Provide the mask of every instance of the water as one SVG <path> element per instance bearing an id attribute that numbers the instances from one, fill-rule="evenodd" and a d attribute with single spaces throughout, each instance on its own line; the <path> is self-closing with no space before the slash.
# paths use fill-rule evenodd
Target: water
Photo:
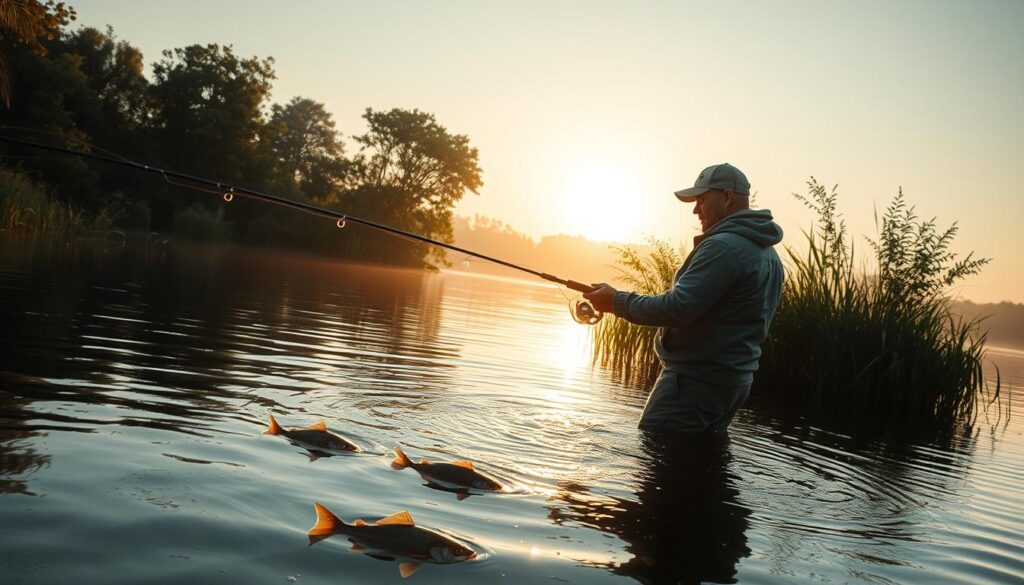
<path id="1" fill-rule="evenodd" d="M 646 394 L 590 363 L 586 328 L 571 322 L 563 296 L 551 286 L 454 273 L 434 274 L 360 267 L 248 249 L 183 246 L 108 249 L 4 239 L 0 246 L 0 581 L 7 583 L 401 583 L 397 561 L 373 558 L 337 536 L 310 546 L 305 533 L 314 524 L 313 502 L 321 502 L 345 520 L 374 519 L 407 509 L 418 523 L 460 538 L 480 553 L 478 559 L 454 565 L 427 564 L 407 580 L 417 583 L 935 582 L 1010 583 L 1024 579 L 1024 425 L 1018 416 L 996 429 L 986 426 L 969 438 L 899 440 L 825 430 L 797 417 L 776 418 L 753 408 L 741 411 L 726 446 L 652 444 L 634 427 Z M 415 471 L 390 468 L 395 445 L 416 459 L 469 460 L 509 484 L 511 493 L 476 495 L 460 500 L 452 493 L 427 487 Z M 270 412 L 287 428 L 320 421 L 366 448 L 366 452 L 310 460 L 304 449 L 263 433 Z M 1006 382 L 1019 389 L 1024 381 L 1024 353 L 1008 350 L 991 353 Z M 1024 412 L 1019 391 L 1012 407 Z"/>

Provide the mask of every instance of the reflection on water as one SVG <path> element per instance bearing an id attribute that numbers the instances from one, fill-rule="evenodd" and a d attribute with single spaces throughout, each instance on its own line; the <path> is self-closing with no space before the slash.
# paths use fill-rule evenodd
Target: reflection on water
<path id="1" fill-rule="evenodd" d="M 345 519 L 380 518 L 400 510 L 471 545 L 481 556 L 465 563 L 426 566 L 410 578 L 423 583 L 540 582 L 896 582 L 941 581 L 984 583 L 1015 582 L 1023 572 L 1024 424 L 1015 418 L 1004 429 L 979 426 L 974 434 L 892 440 L 860 430 L 829 428 L 757 405 L 740 412 L 726 443 L 679 442 L 643 434 L 634 427 L 647 392 L 591 365 L 587 329 L 570 321 L 564 297 L 550 286 L 469 275 L 386 270 L 228 247 L 90 248 L 10 239 L 0 241 L 0 511 L 4 527 L 0 582 L 232 582 L 373 583 L 400 580 L 396 566 L 352 552 L 339 538 L 308 548 L 305 536 L 317 500 Z M 394 446 L 437 461 L 471 460 L 510 489 L 464 498 L 425 486 L 419 474 L 391 469 Z M 264 431 L 271 412 L 286 429 L 320 421 L 366 450 L 326 459 Z M 992 351 L 1011 389 L 1024 379 L 1024 353 Z"/>
<path id="2" fill-rule="evenodd" d="M 627 561 L 607 563 L 607 568 L 618 574 L 632 576 L 649 583 L 734 582 L 737 562 L 750 553 L 745 536 L 750 509 L 740 503 L 734 477 L 728 475 L 732 458 L 728 439 L 689 439 L 645 433 L 642 439 L 643 463 L 637 474 L 639 485 L 633 498 L 600 497 L 587 493 L 585 486 L 564 484 L 549 509 L 549 517 L 558 525 L 569 521 L 617 536 L 626 543 L 625 550 L 631 556 Z"/>
<path id="3" fill-rule="evenodd" d="M 0 395 L 0 408 L 4 414 L 3 428 L 0 432 L 0 494 L 38 495 L 28 489 L 28 480 L 33 474 L 49 465 L 50 456 L 38 453 L 33 446 L 33 441 L 40 433 L 19 428 L 19 422 L 14 417 L 7 419 L 7 413 L 15 413 L 20 409 L 14 404 L 2 404 L 13 395 L 3 391 Z"/>

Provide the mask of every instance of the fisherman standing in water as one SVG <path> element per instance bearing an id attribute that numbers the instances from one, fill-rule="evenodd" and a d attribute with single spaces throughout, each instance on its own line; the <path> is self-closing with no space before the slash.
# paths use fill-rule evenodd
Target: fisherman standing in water
<path id="1" fill-rule="evenodd" d="M 780 298 L 783 276 L 782 263 L 773 246 L 781 241 L 783 233 L 768 210 L 749 209 L 750 185 L 742 171 L 726 163 L 710 166 L 700 173 L 693 187 L 674 192 L 678 200 L 694 203 L 693 213 L 699 217 L 703 233 L 694 238 L 694 248 L 674 276 L 674 287 L 662 295 L 644 295 L 618 291 L 605 283 L 595 284 L 596 290 L 584 295 L 598 311 L 609 312 L 638 325 L 660 326 L 655 349 L 664 367 L 648 398 L 639 425 L 641 429 L 696 434 L 717 434 L 725 431 L 738 409 L 746 401 L 768 329 Z"/>

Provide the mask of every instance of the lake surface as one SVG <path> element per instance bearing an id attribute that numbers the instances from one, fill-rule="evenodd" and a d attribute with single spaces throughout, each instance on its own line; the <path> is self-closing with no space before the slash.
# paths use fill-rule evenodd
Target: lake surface
<path id="1" fill-rule="evenodd" d="M 363 267 L 242 248 L 175 245 L 94 250 L 87 246 L 0 239 L 0 583 L 587 583 L 1020 583 L 1024 577 L 1024 402 L 1024 352 L 990 350 L 1012 395 L 1013 419 L 994 428 L 982 416 L 971 437 L 890 441 L 865 433 L 829 431 L 798 417 L 770 416 L 753 407 L 741 411 L 724 446 L 653 443 L 635 428 L 647 391 L 591 364 L 587 328 L 571 321 L 562 294 L 553 286 L 456 273 L 431 274 Z M 346 520 L 373 520 L 407 509 L 418 524 L 441 530 L 472 546 L 478 558 L 457 564 L 426 564 L 405 581 L 398 563 L 355 551 L 341 534 L 310 546 L 305 532 L 314 524 L 314 501 Z M 401 447 L 415 460 L 469 460 L 506 483 L 510 493 L 469 496 L 428 487 L 413 469 L 392 469 L 393 447 Z M 281 437 L 264 435 L 271 412 L 284 427 L 305 427 L 319 420 L 364 447 L 365 452 L 317 458 Z"/>

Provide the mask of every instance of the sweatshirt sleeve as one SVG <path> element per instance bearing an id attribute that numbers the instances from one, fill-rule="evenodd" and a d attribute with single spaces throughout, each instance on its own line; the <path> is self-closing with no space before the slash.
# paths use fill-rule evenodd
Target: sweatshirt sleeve
<path id="1" fill-rule="evenodd" d="M 738 277 L 735 257 L 728 244 L 714 239 L 709 239 L 700 245 L 686 270 L 677 280 L 672 290 L 660 295 L 641 295 L 629 292 L 616 292 L 613 303 L 613 314 L 638 325 L 667 326 L 685 326 L 706 313 L 725 293 Z"/>

